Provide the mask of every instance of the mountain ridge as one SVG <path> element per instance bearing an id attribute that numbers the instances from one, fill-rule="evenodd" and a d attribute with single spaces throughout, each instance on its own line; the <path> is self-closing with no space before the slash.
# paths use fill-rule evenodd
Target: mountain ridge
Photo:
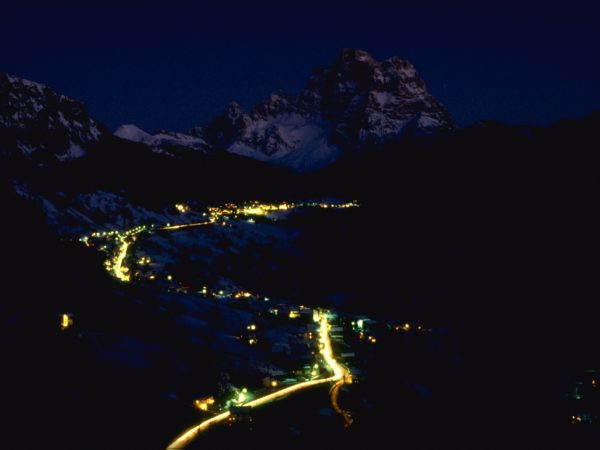
<path id="1" fill-rule="evenodd" d="M 89 115 L 83 103 L 56 92 L 45 85 L 0 72 L 0 149 L 5 155 L 14 150 L 22 156 L 43 163 L 73 160 L 83 157 L 91 147 L 110 135 L 106 128 Z"/>
<path id="2" fill-rule="evenodd" d="M 378 63 L 368 52 L 357 49 L 344 49 L 333 65 L 314 69 L 304 90 L 296 96 L 276 91 L 247 111 L 238 102 L 232 102 L 219 114 L 205 125 L 195 127 L 187 133 L 178 134 L 181 142 L 197 139 L 206 142 L 209 148 L 225 151 L 302 172 L 316 171 L 339 160 L 344 152 L 382 144 L 415 135 L 429 135 L 455 128 L 450 114 L 427 90 L 424 82 L 412 64 L 398 57 L 393 57 Z M 129 136 L 130 140 L 140 142 L 161 141 L 161 132 L 149 137 Z M 120 128 L 115 134 L 126 137 Z"/>

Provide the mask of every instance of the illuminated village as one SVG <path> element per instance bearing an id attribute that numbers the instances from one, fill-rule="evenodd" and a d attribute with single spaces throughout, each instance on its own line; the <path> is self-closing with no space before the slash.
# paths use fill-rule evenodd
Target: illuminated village
<path id="1" fill-rule="evenodd" d="M 86 247 L 95 247 L 109 256 L 104 265 L 112 276 L 125 283 L 149 281 L 169 292 L 191 296 L 201 301 L 216 302 L 234 310 L 240 309 L 255 318 L 241 328 L 236 338 L 248 347 L 271 352 L 289 367 L 296 366 L 291 372 L 277 371 L 263 379 L 261 383 L 251 383 L 246 387 L 231 386 L 228 397 L 209 396 L 189 399 L 190 405 L 199 411 L 202 421 L 175 439 L 169 448 L 182 448 L 203 431 L 220 422 L 245 420 L 251 409 L 276 400 L 315 385 L 334 383 L 330 394 L 333 407 L 348 427 L 353 423 L 351 412 L 342 409 L 337 402 L 341 387 L 362 380 L 361 360 L 380 339 L 389 339 L 398 333 L 431 332 L 431 329 L 406 323 L 399 324 L 379 323 L 367 317 L 276 301 L 263 295 L 239 288 L 231 291 L 203 286 L 195 292 L 159 267 L 151 256 L 144 255 L 136 259 L 129 257 L 130 249 L 154 233 L 175 232 L 197 227 L 216 226 L 227 227 L 240 220 L 251 224 L 260 217 L 267 221 L 282 220 L 289 214 L 305 209 L 342 210 L 359 207 L 358 202 L 336 203 L 321 202 L 265 204 L 257 202 L 250 202 L 242 205 L 226 204 L 220 207 L 209 207 L 202 215 L 208 220 L 198 222 L 158 225 L 141 225 L 123 232 L 116 231 L 96 232 L 79 239 Z M 183 216 L 192 210 L 187 204 L 179 203 L 174 207 Z M 269 333 L 268 328 L 281 331 Z"/>

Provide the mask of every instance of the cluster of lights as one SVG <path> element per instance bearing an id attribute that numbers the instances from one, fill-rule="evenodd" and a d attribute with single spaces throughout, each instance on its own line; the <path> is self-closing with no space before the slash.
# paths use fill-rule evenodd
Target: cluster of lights
<path id="1" fill-rule="evenodd" d="M 189 224 L 177 224 L 173 225 L 169 223 L 159 229 L 154 225 L 141 225 L 125 231 L 114 230 L 94 232 L 78 239 L 88 247 L 94 246 L 93 241 L 98 239 L 113 241 L 116 245 L 116 250 L 105 262 L 105 268 L 114 276 L 125 283 L 131 281 L 130 268 L 125 265 L 125 261 L 130 244 L 136 239 L 136 235 L 146 231 L 164 230 L 171 231 L 186 228 L 215 224 L 227 225 L 227 220 L 231 218 L 248 217 L 253 221 L 252 216 L 265 216 L 276 211 L 286 211 L 301 207 L 335 208 L 342 209 L 357 207 L 360 205 L 355 201 L 341 204 L 320 202 L 300 203 L 285 202 L 279 203 L 261 203 L 257 201 L 244 203 L 240 206 L 233 203 L 228 203 L 219 207 L 208 207 L 208 213 L 203 214 L 208 217 L 208 221 Z M 183 203 L 177 203 L 174 208 L 181 213 L 190 212 L 190 207 Z M 150 258 L 141 258 L 138 262 L 142 265 L 150 264 Z M 252 295 L 246 292 L 234 295 L 238 298 L 247 298 Z M 100 249 L 108 252 L 108 246 L 104 245 Z M 152 274 L 149 279 L 153 280 L 155 278 Z"/>
<path id="2" fill-rule="evenodd" d="M 245 389 L 236 392 L 236 397 L 226 402 L 225 407 L 227 409 L 232 405 L 244 405 L 245 407 L 254 408 L 287 396 L 294 392 L 302 390 L 308 387 L 331 382 L 346 383 L 352 383 L 351 374 L 335 360 L 328 333 L 330 328 L 326 314 L 319 314 L 319 326 L 318 330 L 320 343 L 319 348 L 323 361 L 326 366 L 333 374 L 325 378 L 318 378 L 304 381 L 283 388 L 254 399 L 248 399 L 249 395 Z M 229 410 L 225 410 L 219 414 L 198 424 L 187 430 L 174 440 L 168 447 L 168 449 L 179 449 L 185 446 L 201 432 L 218 423 L 228 421 L 236 416 Z M 271 386 L 276 387 L 272 380 Z"/>
<path id="3" fill-rule="evenodd" d="M 270 213 L 279 212 L 283 212 L 303 207 L 307 207 L 329 209 L 341 209 L 354 208 L 359 206 L 358 202 L 354 201 L 345 203 L 328 203 L 320 202 L 298 203 L 289 202 L 275 203 L 261 203 L 257 201 L 253 201 L 238 205 L 231 202 L 219 207 L 208 207 L 208 213 L 209 221 L 213 223 L 223 223 L 224 219 L 232 218 L 236 219 L 242 216 L 253 218 L 251 216 L 265 216 Z"/>
<path id="4" fill-rule="evenodd" d="M 112 256 L 112 258 L 105 260 L 105 268 L 115 276 L 115 277 L 124 282 L 127 282 L 131 281 L 131 277 L 130 270 L 124 263 L 130 243 L 125 238 L 120 238 L 120 245 L 117 253 Z"/>
<path id="5" fill-rule="evenodd" d="M 279 204 L 266 204 L 255 201 L 241 205 L 237 205 L 233 203 L 228 203 L 222 206 L 216 207 L 208 207 L 208 213 L 209 221 L 213 223 L 222 223 L 224 219 L 232 218 L 236 219 L 242 216 L 264 216 L 271 212 L 280 211 L 286 211 L 297 206 L 293 203 L 284 202 Z"/>
<path id="6" fill-rule="evenodd" d="M 194 402 L 194 406 L 198 409 L 202 411 L 208 411 L 211 406 L 215 403 L 215 399 L 212 396 L 207 398 L 201 399 L 196 399 Z"/>
<path id="7" fill-rule="evenodd" d="M 237 397 L 233 399 L 233 403 L 237 405 L 241 405 L 246 402 L 249 398 L 249 394 L 247 388 L 242 388 L 241 390 L 237 392 Z"/>
<path id="8" fill-rule="evenodd" d="M 433 328 L 427 328 L 420 325 L 414 326 L 409 323 L 403 323 L 405 324 L 395 325 L 393 330 L 397 331 L 401 331 L 408 332 L 414 329 L 418 331 L 425 332 L 431 332 Z"/>
<path id="9" fill-rule="evenodd" d="M 357 201 L 353 201 L 351 202 L 343 203 L 339 204 L 333 203 L 312 203 L 302 204 L 301 206 L 313 207 L 317 207 L 325 209 L 341 209 L 354 208 L 359 207 L 359 203 Z"/>
<path id="10" fill-rule="evenodd" d="M 574 424 L 582 423 L 589 424 L 593 423 L 594 419 L 591 415 L 586 413 L 581 413 L 583 414 L 572 415 L 571 418 L 571 423 Z"/>
<path id="11" fill-rule="evenodd" d="M 206 286 L 203 286 L 201 290 L 198 291 L 198 294 L 205 296 L 211 295 L 216 298 L 225 298 L 232 297 L 236 299 L 243 299 L 258 298 L 257 295 L 245 290 L 241 290 L 234 293 L 229 292 L 224 290 L 212 291 Z"/>
<path id="12" fill-rule="evenodd" d="M 190 211 L 190 207 L 186 204 L 181 203 L 177 203 L 176 205 L 175 203 L 175 209 L 181 213 L 183 214 L 188 212 Z"/>
<path id="13" fill-rule="evenodd" d="M 79 241 L 84 243 L 87 247 L 92 246 L 91 241 L 101 239 L 111 241 L 115 244 L 116 250 L 104 263 L 105 268 L 114 276 L 123 282 L 127 282 L 131 281 L 131 277 L 130 268 L 125 265 L 125 261 L 130 244 L 136 240 L 136 235 L 154 228 L 154 225 L 149 226 L 145 225 L 140 225 L 125 231 L 114 230 L 99 232 L 94 232 L 87 236 L 80 237 Z M 101 246 L 101 250 L 107 250 L 108 246 Z M 141 258 L 145 263 L 147 259 Z M 151 260 L 147 258 L 148 264 Z"/>

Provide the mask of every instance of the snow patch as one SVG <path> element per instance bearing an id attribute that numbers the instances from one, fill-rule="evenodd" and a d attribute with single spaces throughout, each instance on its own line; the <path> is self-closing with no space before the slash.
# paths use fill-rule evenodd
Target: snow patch
<path id="1" fill-rule="evenodd" d="M 135 142 L 140 142 L 144 143 L 151 138 L 151 135 L 135 125 L 130 124 L 120 126 L 114 133 L 114 135 L 123 139 L 129 140 Z"/>
<path id="2" fill-rule="evenodd" d="M 71 143 L 70 147 L 69 147 L 65 153 L 60 155 L 56 155 L 57 159 L 62 162 L 66 161 L 80 158 L 86 155 L 86 151 L 77 144 Z"/>
<path id="3" fill-rule="evenodd" d="M 241 138 L 228 148 L 229 152 L 301 171 L 308 171 L 317 170 L 335 161 L 340 156 L 340 148 L 329 143 L 329 129 L 321 122 L 309 119 L 299 114 L 290 114 L 275 117 L 271 120 L 260 120 L 252 123 L 244 132 Z"/>
<path id="4" fill-rule="evenodd" d="M 169 153 L 164 151 L 160 146 L 169 146 L 184 147 L 196 150 L 202 150 L 208 147 L 208 144 L 201 138 L 177 132 L 168 132 L 162 131 L 155 134 L 151 134 L 132 124 L 120 126 L 115 132 L 114 135 L 120 138 L 150 146 L 157 153 Z"/>

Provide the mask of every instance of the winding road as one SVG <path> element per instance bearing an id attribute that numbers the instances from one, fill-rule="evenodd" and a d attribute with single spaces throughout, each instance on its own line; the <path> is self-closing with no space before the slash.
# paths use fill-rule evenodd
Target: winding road
<path id="1" fill-rule="evenodd" d="M 338 389 L 350 376 L 349 372 L 335 360 L 329 336 L 329 324 L 325 313 L 320 313 L 319 341 L 322 345 L 320 352 L 327 366 L 333 374 L 325 378 L 301 382 L 255 399 L 251 401 L 244 403 L 243 406 L 254 408 L 277 400 L 293 393 L 313 386 L 335 382 L 334 389 Z M 227 420 L 231 414 L 229 410 L 218 415 L 206 420 L 184 432 L 167 447 L 168 450 L 182 449 L 187 445 L 200 433 L 204 431 L 213 425 Z M 346 421 L 346 415 L 342 414 Z"/>

